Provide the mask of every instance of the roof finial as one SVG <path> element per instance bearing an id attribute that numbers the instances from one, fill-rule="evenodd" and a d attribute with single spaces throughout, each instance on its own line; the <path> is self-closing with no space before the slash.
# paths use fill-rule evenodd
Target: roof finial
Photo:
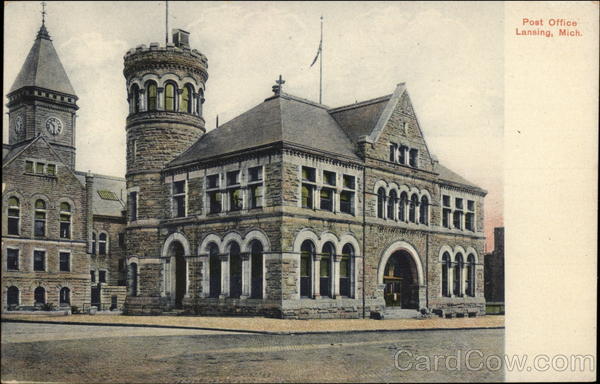
<path id="1" fill-rule="evenodd" d="M 42 17 L 42 24 L 45 25 L 45 18 L 46 14 L 47 14 L 45 10 L 46 6 L 46 2 L 44 1 L 41 2 L 42 8 L 42 13 L 41 11 Z"/>
<path id="2" fill-rule="evenodd" d="M 279 79 L 274 82 L 278 85 L 273 85 L 272 89 L 275 94 L 275 95 L 279 95 L 282 93 L 282 89 L 284 82 L 285 84 L 285 79 L 284 81 L 281 74 L 279 75 Z"/>

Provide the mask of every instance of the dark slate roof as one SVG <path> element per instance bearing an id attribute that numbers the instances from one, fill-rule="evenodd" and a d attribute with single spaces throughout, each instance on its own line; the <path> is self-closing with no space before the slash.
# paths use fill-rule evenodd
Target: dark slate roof
<path id="1" fill-rule="evenodd" d="M 286 94 L 282 94 L 268 99 L 246 112 L 204 135 L 185 152 L 168 165 L 173 166 L 235 152 L 242 150 L 280 142 L 292 144 L 327 153 L 336 156 L 340 155 L 355 160 L 359 160 L 355 152 L 353 143 L 328 112 L 326 106 Z"/>
<path id="2" fill-rule="evenodd" d="M 388 95 L 378 98 L 346 106 L 336 108 L 328 111 L 351 139 L 352 141 L 357 142 L 358 138 L 362 136 L 367 136 L 371 134 L 380 116 L 390 99 L 391 95 Z"/>
<path id="3" fill-rule="evenodd" d="M 121 211 L 125 209 L 126 199 L 126 183 L 125 179 L 116 177 L 97 174 L 91 174 L 94 176 L 93 207 L 93 214 L 96 215 L 122 217 Z M 102 192 L 100 194 L 99 191 L 111 191 L 116 196 L 118 200 L 109 200 L 101 197 Z M 86 173 L 78 171 L 76 173 L 77 178 L 85 185 L 85 179 Z"/>
<path id="4" fill-rule="evenodd" d="M 467 180 L 458 174 L 437 162 L 434 165 L 434 171 L 438 173 L 440 180 L 445 181 L 452 183 L 459 184 L 486 192 L 478 186 L 471 182 Z"/>
<path id="5" fill-rule="evenodd" d="M 49 35 L 44 25 L 42 25 L 34 43 L 14 83 L 10 90 L 12 92 L 27 86 L 31 86 L 43 88 L 75 96 L 75 92 L 53 45 Z"/>

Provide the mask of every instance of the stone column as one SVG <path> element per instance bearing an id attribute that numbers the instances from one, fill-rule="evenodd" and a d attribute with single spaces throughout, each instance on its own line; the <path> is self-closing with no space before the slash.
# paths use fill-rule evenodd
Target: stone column
<path id="1" fill-rule="evenodd" d="M 202 265 L 201 269 L 202 273 L 201 288 L 202 291 L 200 295 L 201 298 L 205 298 L 209 296 L 210 283 L 210 279 L 209 272 L 210 271 L 209 264 L 209 254 L 203 254 L 199 256 L 199 261 Z"/>
<path id="2" fill-rule="evenodd" d="M 146 100 L 145 96 L 144 96 L 146 91 L 144 90 L 146 89 L 140 89 L 139 92 L 139 104 L 140 112 L 145 111 L 147 111 Z"/>
<path id="3" fill-rule="evenodd" d="M 229 279 L 230 281 L 229 268 L 229 253 L 224 254 L 220 254 L 221 266 L 221 292 L 219 298 L 222 299 L 230 296 L 230 284 Z"/>
<path id="4" fill-rule="evenodd" d="M 184 298 L 189 298 L 190 296 L 189 288 L 190 286 L 190 262 L 188 258 L 191 257 L 188 255 L 184 255 L 185 265 L 185 272 L 186 284 Z"/>
<path id="5" fill-rule="evenodd" d="M 332 277 L 331 275 L 332 281 L 332 297 L 335 298 L 339 296 L 340 288 L 339 282 L 340 282 L 339 278 L 340 274 L 340 267 L 341 255 L 335 254 L 333 256 L 333 260 Z"/>
<path id="6" fill-rule="evenodd" d="M 166 295 L 166 283 L 167 269 L 169 264 L 167 264 L 167 258 L 163 258 L 161 259 L 163 272 L 161 295 L 161 297 L 165 297 Z"/>
<path id="7" fill-rule="evenodd" d="M 174 99 L 175 104 L 174 107 L 174 111 L 180 111 L 180 110 L 183 88 L 178 88 Z M 189 98 L 188 103 L 192 101 Z M 186 111 L 181 111 L 182 112 L 188 112 Z"/>
<path id="8" fill-rule="evenodd" d="M 240 254 L 242 261 L 242 291 L 240 299 L 246 299 L 250 296 L 251 284 L 251 271 L 250 252 L 244 252 Z"/>
<path id="9" fill-rule="evenodd" d="M 321 259 L 320 255 L 316 254 L 313 257 L 312 280 L 312 290 L 313 298 L 317 299 L 320 298 L 320 259 Z"/>
<path id="10" fill-rule="evenodd" d="M 314 197 L 313 201 L 314 203 L 313 205 L 314 209 L 319 209 L 321 208 L 320 203 L 320 196 L 321 188 L 320 186 L 316 186 L 314 189 L 313 197 Z"/>
<path id="11" fill-rule="evenodd" d="M 165 105 L 164 100 L 164 87 L 157 87 L 157 110 L 161 111 L 165 109 L 164 106 Z"/>

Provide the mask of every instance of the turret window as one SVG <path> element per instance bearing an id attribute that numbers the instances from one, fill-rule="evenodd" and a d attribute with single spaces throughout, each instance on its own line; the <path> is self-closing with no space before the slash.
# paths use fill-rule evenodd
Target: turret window
<path id="1" fill-rule="evenodd" d="M 157 109 L 157 86 L 155 82 L 148 82 L 147 84 L 146 82 L 147 98 L 147 110 L 152 111 L 153 111 Z"/>
<path id="2" fill-rule="evenodd" d="M 132 112 L 134 113 L 138 113 L 140 109 L 139 100 L 139 87 L 135 83 L 132 88 L 131 94 L 132 100 L 131 99 Z"/>
<path id="3" fill-rule="evenodd" d="M 175 111 L 175 98 L 176 90 L 175 85 L 171 83 L 167 83 L 165 87 L 165 110 L 170 111 Z"/>
<path id="4" fill-rule="evenodd" d="M 192 89 L 190 85 L 186 85 L 182 90 L 180 107 L 179 110 L 182 112 L 192 113 L 192 104 L 190 100 L 193 93 Z"/>

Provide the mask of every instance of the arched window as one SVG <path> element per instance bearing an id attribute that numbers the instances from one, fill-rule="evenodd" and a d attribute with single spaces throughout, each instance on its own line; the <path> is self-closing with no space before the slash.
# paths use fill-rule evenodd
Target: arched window
<path id="1" fill-rule="evenodd" d="M 37 305 L 41 305 L 46 303 L 46 296 L 45 289 L 42 287 L 37 287 L 34 291 L 34 304 Z"/>
<path id="2" fill-rule="evenodd" d="M 204 94 L 203 90 L 201 87 L 198 91 L 197 104 L 197 114 L 200 116 L 202 116 L 203 112 Z"/>
<path id="3" fill-rule="evenodd" d="M 91 251 L 94 256 L 96 253 L 97 240 L 97 236 L 96 232 L 92 232 L 92 247 Z"/>
<path id="4" fill-rule="evenodd" d="M 469 254 L 468 259 L 466 288 L 467 295 L 470 296 L 474 297 L 475 295 L 475 266 L 476 266 L 475 262 L 475 258 L 473 254 Z"/>
<path id="5" fill-rule="evenodd" d="M 408 197 L 406 192 L 402 192 L 400 195 L 399 205 L 398 210 L 398 220 L 404 222 L 406 221 L 406 206 L 408 201 Z"/>
<path id="6" fill-rule="evenodd" d="M 421 224 L 428 225 L 428 221 L 429 209 L 428 199 L 426 196 L 422 196 L 420 206 L 420 216 L 419 214 Z"/>
<path id="7" fill-rule="evenodd" d="M 152 111 L 157 109 L 157 86 L 155 82 L 151 81 L 150 81 L 146 83 L 147 103 L 147 109 L 148 111 Z"/>
<path id="8" fill-rule="evenodd" d="M 172 83 L 167 83 L 165 86 L 165 110 L 170 111 L 175 111 L 176 105 L 175 99 L 176 93 L 176 88 L 174 84 Z"/>
<path id="9" fill-rule="evenodd" d="M 377 196 L 377 217 L 380 218 L 384 218 L 384 213 L 385 199 L 386 195 L 385 190 L 382 186 L 378 189 Z"/>
<path id="10" fill-rule="evenodd" d="M 140 109 L 139 98 L 139 88 L 137 84 L 134 84 L 131 89 L 131 95 L 132 99 L 130 103 L 132 108 L 132 112 L 134 113 L 138 113 Z"/>
<path id="11" fill-rule="evenodd" d="M 409 221 L 412 223 L 416 223 L 416 211 L 418 204 L 418 197 L 416 194 L 412 194 L 409 206 Z"/>
<path id="12" fill-rule="evenodd" d="M 451 268 L 451 259 L 449 253 L 445 252 L 442 257 L 442 280 L 441 284 L 442 292 L 442 296 L 446 297 L 450 297 L 449 281 L 449 277 Z"/>
<path id="13" fill-rule="evenodd" d="M 326 242 L 323 247 L 320 262 L 320 296 L 325 297 L 331 297 L 332 295 L 332 267 L 335 250 L 334 245 L 330 242 Z"/>
<path id="14" fill-rule="evenodd" d="M 261 243 L 257 240 L 253 240 L 251 244 L 251 298 L 262 298 L 263 284 L 263 248 Z"/>
<path id="15" fill-rule="evenodd" d="M 300 271 L 300 293 L 301 297 L 312 297 L 312 268 L 313 258 L 315 254 L 315 247 L 311 240 L 305 240 L 301 246 Z"/>
<path id="16" fill-rule="evenodd" d="M 193 94 L 193 92 L 192 87 L 188 84 L 186 85 L 185 85 L 182 91 L 180 104 L 179 111 L 182 112 L 192 113 L 192 107 L 191 98 Z"/>
<path id="17" fill-rule="evenodd" d="M 242 263 L 239 244 L 233 241 L 229 245 L 229 265 L 230 287 L 230 297 L 235 298 L 239 298 L 242 293 Z"/>
<path id="18" fill-rule="evenodd" d="M 387 203 L 387 218 L 391 220 L 395 219 L 394 218 L 395 209 L 395 205 L 397 201 L 397 194 L 395 190 L 391 190 Z"/>
<path id="19" fill-rule="evenodd" d="M 13 196 L 8 199 L 8 210 L 7 214 L 8 220 L 8 235 L 19 235 L 20 227 L 20 202 L 18 198 Z"/>
<path id="20" fill-rule="evenodd" d="M 10 286 L 7 290 L 7 301 L 6 301 L 8 306 L 18 306 L 19 304 L 19 290 L 18 288 L 14 286 Z"/>
<path id="21" fill-rule="evenodd" d="M 46 204 L 44 200 L 39 199 L 35 202 L 34 225 L 34 235 L 38 237 L 42 237 L 46 236 Z"/>
<path id="22" fill-rule="evenodd" d="M 108 237 L 106 233 L 103 232 L 99 234 L 98 239 L 98 254 L 101 255 L 106 255 L 107 251 L 107 242 Z"/>
<path id="23" fill-rule="evenodd" d="M 340 262 L 339 288 L 339 292 L 341 296 L 348 297 L 353 297 L 352 287 L 353 273 L 354 253 L 354 249 L 352 245 L 348 243 L 343 246 L 342 251 Z"/>
<path id="24" fill-rule="evenodd" d="M 137 296 L 138 294 L 138 267 L 137 263 L 131 263 L 129 267 L 130 275 L 129 281 L 130 283 L 129 287 L 130 289 L 130 295 L 133 296 Z"/>
<path id="25" fill-rule="evenodd" d="M 221 260 L 219 254 L 219 250 L 218 246 L 214 243 L 210 243 L 208 246 L 209 260 L 209 297 L 218 298 L 221 292 Z"/>
<path id="26" fill-rule="evenodd" d="M 66 239 L 71 238 L 71 205 L 65 202 L 60 203 L 60 237 Z"/>
<path id="27" fill-rule="evenodd" d="M 60 305 L 66 305 L 70 304 L 70 289 L 66 287 L 62 287 L 60 291 Z"/>
<path id="28" fill-rule="evenodd" d="M 462 286 L 463 274 L 464 262 L 462 254 L 458 253 L 456 257 L 454 268 L 454 288 L 453 292 L 456 297 L 462 297 Z"/>

